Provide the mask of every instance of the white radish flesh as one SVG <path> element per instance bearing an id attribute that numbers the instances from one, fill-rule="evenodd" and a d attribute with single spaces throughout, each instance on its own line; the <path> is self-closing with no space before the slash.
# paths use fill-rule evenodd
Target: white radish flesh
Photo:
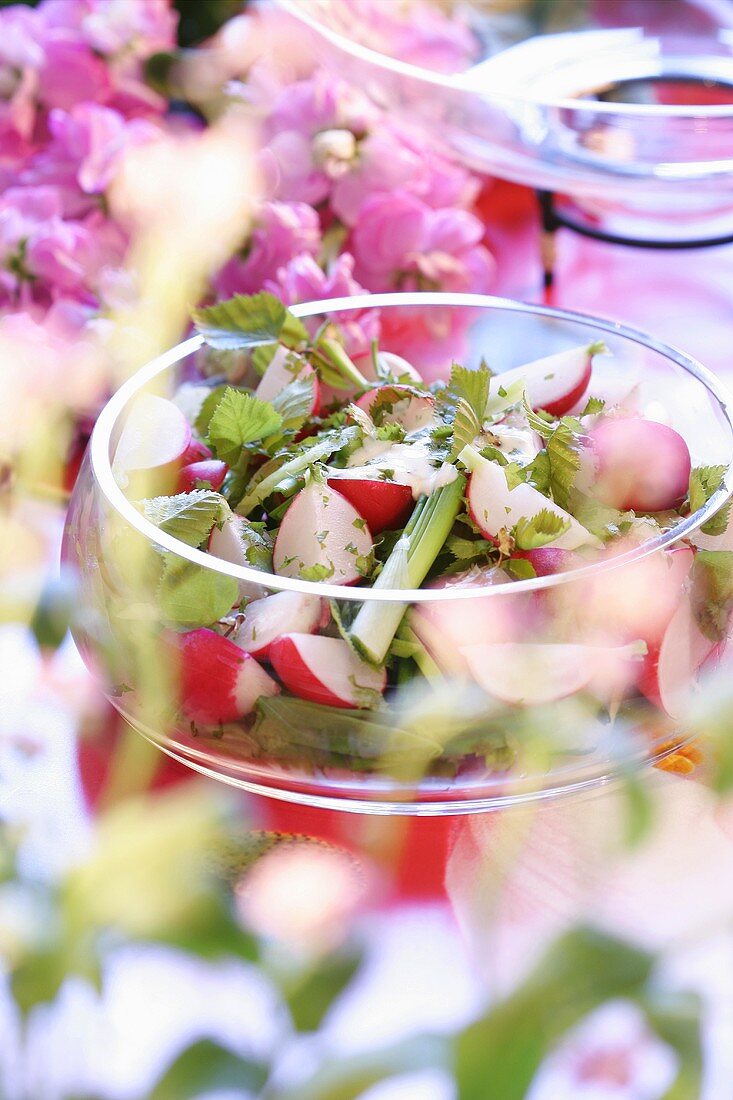
<path id="1" fill-rule="evenodd" d="M 224 522 L 220 528 L 215 526 L 211 533 L 208 544 L 208 553 L 232 564 L 254 569 L 246 553 L 254 546 L 251 528 L 245 519 L 236 515 L 231 515 Z M 239 579 L 239 598 L 259 599 L 269 594 L 266 586 Z"/>
<path id="2" fill-rule="evenodd" d="M 588 347 L 584 346 L 555 354 L 503 372 L 491 382 L 493 393 L 498 385 L 506 389 L 519 380 L 524 381 L 527 398 L 533 408 L 545 411 L 555 416 L 560 416 L 569 411 L 580 399 L 587 390 L 591 379 L 592 369 L 592 358 Z"/>
<path id="3" fill-rule="evenodd" d="M 323 603 L 320 599 L 292 592 L 282 591 L 255 601 L 245 609 L 243 620 L 231 638 L 235 644 L 258 659 L 267 659 L 271 644 L 283 634 L 293 632 L 310 634 L 319 628 L 323 617 Z"/>
<path id="4" fill-rule="evenodd" d="M 177 642 L 181 655 L 180 681 L 182 710 L 190 720 L 205 725 L 216 725 L 237 720 L 252 712 L 258 698 L 275 694 L 279 691 L 278 685 L 250 655 L 244 652 L 228 639 L 211 630 L 203 628 L 180 636 Z"/>
<path id="5" fill-rule="evenodd" d="M 271 401 L 279 395 L 293 381 L 313 378 L 313 400 L 310 412 L 315 412 L 320 400 L 318 389 L 318 381 L 312 366 L 296 353 L 279 346 L 267 367 L 255 391 L 255 396 L 262 400 Z"/>
<path id="6" fill-rule="evenodd" d="M 496 539 L 502 529 L 511 530 L 522 517 L 530 520 L 543 511 L 549 511 L 568 524 L 567 530 L 552 541 L 551 545 L 560 549 L 574 550 L 583 545 L 600 546 L 601 542 L 567 512 L 527 483 L 521 482 L 510 490 L 503 469 L 496 463 L 477 457 L 476 461 L 471 461 L 471 473 L 467 490 L 467 498 L 471 517 L 487 538 Z"/>
<path id="7" fill-rule="evenodd" d="M 116 478 L 125 486 L 131 473 L 146 471 L 158 473 L 173 472 L 191 443 L 191 429 L 184 415 L 170 400 L 150 394 L 142 394 L 136 399 L 129 412 L 116 447 L 113 462 L 113 471 Z"/>
<path id="8" fill-rule="evenodd" d="M 344 639 L 298 633 L 291 633 L 282 636 L 271 645 L 270 654 L 273 667 L 285 686 L 298 697 L 326 705 L 347 708 L 356 708 L 371 704 L 375 693 L 382 694 L 386 685 L 386 673 L 384 669 L 374 669 L 358 658 Z"/>
<path id="9" fill-rule="evenodd" d="M 281 576 L 328 581 L 329 583 L 347 585 L 361 580 L 363 567 L 373 548 L 373 541 L 365 521 L 349 501 L 329 485 L 312 482 L 298 493 L 285 515 L 276 539 L 273 556 L 274 570 Z"/>

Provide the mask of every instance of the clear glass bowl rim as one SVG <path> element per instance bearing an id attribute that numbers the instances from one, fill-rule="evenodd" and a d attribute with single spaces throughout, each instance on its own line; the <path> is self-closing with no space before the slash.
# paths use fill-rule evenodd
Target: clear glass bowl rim
<path id="1" fill-rule="evenodd" d="M 509 96 L 481 91 L 481 99 L 502 108 L 511 105 L 518 107 L 532 106 L 552 110 L 591 111 L 595 114 L 622 118 L 627 122 L 634 117 L 651 121 L 655 126 L 662 118 L 717 119 L 733 119 L 733 104 L 712 104 L 707 106 L 617 103 L 605 101 L 587 101 L 577 98 L 541 98 Z M 300 0 L 275 0 L 276 5 L 289 15 L 305 25 L 339 49 L 363 61 L 411 80 L 452 90 L 478 95 L 476 88 L 467 78 L 467 73 L 444 74 L 394 58 L 363 45 L 332 29 L 310 15 L 300 4 Z"/>
<path id="2" fill-rule="evenodd" d="M 567 572 L 499 585 L 464 588 L 383 590 L 335 585 L 289 578 L 233 564 L 191 547 L 157 528 L 132 505 L 114 479 L 110 459 L 110 442 L 116 423 L 127 405 L 144 386 L 202 346 L 203 340 L 198 334 L 171 348 L 131 376 L 104 406 L 96 422 L 89 445 L 90 466 L 97 486 L 113 510 L 149 541 L 198 566 L 278 591 L 284 590 L 341 601 L 368 602 L 430 603 L 460 599 L 499 598 L 510 588 L 515 595 L 582 580 L 618 568 L 670 546 L 699 529 L 733 496 L 733 447 L 727 464 L 724 481 L 703 507 L 669 530 L 628 552 Z M 700 382 L 717 404 L 733 437 L 733 397 L 712 373 L 689 355 L 632 327 L 590 315 L 488 295 L 424 292 L 369 294 L 303 303 L 289 308 L 299 317 L 372 308 L 431 306 L 488 308 L 531 314 L 584 325 L 643 346 L 669 360 Z"/>

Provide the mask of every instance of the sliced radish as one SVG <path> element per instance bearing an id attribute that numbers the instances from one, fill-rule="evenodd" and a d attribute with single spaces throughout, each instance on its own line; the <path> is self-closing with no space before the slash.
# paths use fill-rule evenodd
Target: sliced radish
<path id="1" fill-rule="evenodd" d="M 262 400 L 271 401 L 276 397 L 293 381 L 311 378 L 313 382 L 313 399 L 310 411 L 312 415 L 319 406 L 320 400 L 318 379 L 312 366 L 296 353 L 279 345 L 255 391 L 255 395 Z"/>
<path id="2" fill-rule="evenodd" d="M 190 442 L 184 453 L 181 457 L 182 466 L 184 466 L 213 459 L 213 453 L 205 444 L 193 437 Z"/>
<path id="3" fill-rule="evenodd" d="M 221 488 L 229 468 L 225 462 L 211 459 L 191 463 L 182 467 L 179 474 L 177 492 L 190 492 L 197 488 L 209 486 L 212 490 L 217 491 Z"/>
<path id="4" fill-rule="evenodd" d="M 382 694 L 386 685 L 386 673 L 384 669 L 375 669 L 358 658 L 344 639 L 300 633 L 289 633 L 278 638 L 270 647 L 270 661 L 286 688 L 299 697 L 310 701 L 341 708 L 357 708 L 369 704 L 374 693 Z"/>
<path id="5" fill-rule="evenodd" d="M 379 365 L 383 372 L 388 373 L 396 382 L 400 381 L 412 383 L 422 384 L 423 380 L 418 370 L 404 358 L 398 354 L 386 351 L 378 351 L 377 356 Z M 380 381 L 379 377 L 376 371 L 371 352 L 354 358 L 354 362 L 362 376 L 370 381 Z"/>
<path id="6" fill-rule="evenodd" d="M 568 550 L 548 545 L 524 552 L 515 550 L 514 557 L 523 558 L 530 562 L 534 569 L 537 576 L 542 577 L 568 571 L 582 564 L 582 560 L 575 554 Z"/>
<path id="7" fill-rule="evenodd" d="M 113 472 L 123 487 L 128 485 L 133 474 L 147 473 L 158 481 L 162 479 L 175 479 L 180 462 L 191 442 L 191 428 L 184 415 L 173 402 L 151 394 L 141 394 L 131 407 L 115 450 L 113 465 Z"/>
<path id="8" fill-rule="evenodd" d="M 588 389 L 592 373 L 592 353 L 587 345 L 555 354 L 503 372 L 492 383 L 492 388 L 497 384 L 506 389 L 519 380 L 524 381 L 528 401 L 534 409 L 542 410 L 554 416 L 560 416 L 569 411 L 582 397 Z"/>
<path id="9" fill-rule="evenodd" d="M 421 430 L 431 423 L 434 410 L 434 399 L 430 393 L 416 394 L 408 386 L 395 384 L 382 386 L 369 391 L 358 400 L 357 405 L 374 418 L 377 424 L 400 423 L 407 433 Z"/>
<path id="10" fill-rule="evenodd" d="M 279 687 L 254 658 L 228 639 L 209 629 L 202 628 L 180 636 L 179 645 L 181 653 L 181 706 L 188 719 L 204 725 L 216 725 L 237 720 L 252 712 L 258 698 L 279 693 Z"/>
<path id="11" fill-rule="evenodd" d="M 568 523 L 568 529 L 550 544 L 555 547 L 571 551 L 583 545 L 600 546 L 601 542 L 567 512 L 527 483 L 521 482 L 510 490 L 503 469 L 497 464 L 475 454 L 464 460 L 471 470 L 467 491 L 467 499 L 471 518 L 487 538 L 495 540 L 502 529 L 511 530 L 521 518 L 531 519 L 543 511 L 549 511 Z M 466 448 L 461 456 L 461 461 L 470 449 Z"/>
<path id="12" fill-rule="evenodd" d="M 354 478 L 334 475 L 328 478 L 328 484 L 348 500 L 366 521 L 370 531 L 374 535 L 404 526 L 414 507 L 414 501 L 410 486 L 376 478 Z"/>
<path id="13" fill-rule="evenodd" d="M 334 584 L 348 585 L 359 581 L 362 576 L 359 567 L 373 550 L 373 541 L 365 520 L 346 498 L 327 484 L 312 482 L 298 493 L 285 515 L 276 539 L 273 555 L 273 566 L 278 575 L 328 581 Z"/>
<path id="14" fill-rule="evenodd" d="M 639 686 L 644 695 L 674 719 L 681 718 L 695 685 L 697 673 L 716 647 L 716 643 L 703 635 L 697 624 L 689 597 L 684 596 L 666 628 L 660 645 L 651 650 L 647 657 Z"/>
<path id="15" fill-rule="evenodd" d="M 589 435 L 596 462 L 595 496 L 612 507 L 649 512 L 657 512 L 676 507 L 683 501 L 688 490 L 691 467 L 690 453 L 684 438 L 672 428 L 654 421 L 635 418 L 608 418 L 600 420 Z"/>
<path id="16" fill-rule="evenodd" d="M 636 677 L 635 647 L 629 646 L 616 647 L 563 644 L 510 643 L 463 646 L 462 650 L 474 679 L 489 694 L 511 705 L 538 705 L 562 699 L 589 688 L 602 698 L 623 687 L 629 686 Z"/>
<path id="17" fill-rule="evenodd" d="M 252 528 L 245 518 L 231 514 L 220 527 L 214 527 L 209 538 L 208 551 L 212 555 L 236 565 L 255 569 L 250 559 L 253 551 L 263 552 L 265 548 L 262 540 Z M 264 586 L 249 581 L 239 580 L 239 597 L 256 600 L 268 595 L 268 589 Z"/>
<path id="18" fill-rule="evenodd" d="M 258 659 L 268 659 L 271 643 L 284 634 L 294 631 L 305 634 L 311 634 L 320 627 L 323 619 L 323 601 L 297 593 L 282 591 L 253 602 L 245 610 L 243 621 L 231 638 L 236 645 Z"/>

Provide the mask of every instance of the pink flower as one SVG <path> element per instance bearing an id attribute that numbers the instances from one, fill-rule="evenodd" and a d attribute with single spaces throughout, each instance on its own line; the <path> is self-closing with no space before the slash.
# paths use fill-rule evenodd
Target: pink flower
<path id="1" fill-rule="evenodd" d="M 110 74 L 103 60 L 94 54 L 90 48 L 72 33 L 59 28 L 46 35 L 44 43 L 44 61 L 39 73 L 39 98 L 47 108 L 59 107 L 67 110 L 81 101 L 104 102 L 109 96 L 111 88 Z"/>
<path id="2" fill-rule="evenodd" d="M 172 48 L 175 44 L 177 16 L 168 0 L 75 0 L 45 0 L 40 9 L 48 25 L 73 30 L 97 53 L 108 55 L 123 52 L 141 53 L 145 56 Z"/>
<path id="3" fill-rule="evenodd" d="M 263 141 L 277 166 L 276 196 L 287 201 L 301 201 L 316 205 L 329 196 L 334 168 L 329 162 L 328 152 L 323 150 L 323 134 L 331 134 L 334 145 L 340 142 L 342 157 L 345 144 L 355 151 L 357 137 L 364 135 L 377 119 L 379 112 L 362 94 L 344 82 L 320 70 L 311 80 L 300 81 L 283 89 L 277 97 L 263 128 Z"/>
<path id="4" fill-rule="evenodd" d="M 434 211 L 419 199 L 405 192 L 372 196 L 362 207 L 358 224 L 352 234 L 351 242 L 355 260 L 355 273 L 360 282 L 371 291 L 429 289 L 462 292 L 485 292 L 492 284 L 495 264 L 487 250 L 480 244 L 484 229 L 478 219 L 466 211 L 449 208 Z"/>
<path id="5" fill-rule="evenodd" d="M 302 254 L 315 255 L 320 247 L 321 241 L 319 221 L 315 210 L 303 203 L 265 202 L 261 208 L 255 228 L 247 244 L 246 255 L 234 257 L 225 267 L 216 280 L 217 295 L 227 297 L 235 293 L 254 293 L 261 290 L 266 281 L 275 279 L 280 268 L 284 267 L 295 256 Z"/>
<path id="6" fill-rule="evenodd" d="M 354 262 L 352 255 L 343 254 L 331 263 L 326 271 L 320 268 L 312 256 L 305 254 L 296 257 L 278 271 L 276 279 L 268 282 L 264 288 L 279 297 L 287 305 L 364 294 L 364 289 L 353 276 Z M 347 349 L 352 356 L 368 352 L 373 340 L 379 337 L 379 310 L 369 308 L 336 318 L 344 331 Z M 314 321 L 312 326 L 315 331 L 318 323 Z"/>

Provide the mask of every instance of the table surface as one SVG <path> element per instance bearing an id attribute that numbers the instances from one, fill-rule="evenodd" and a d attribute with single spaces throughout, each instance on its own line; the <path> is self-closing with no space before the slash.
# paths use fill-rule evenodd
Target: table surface
<path id="1" fill-rule="evenodd" d="M 442 1030 L 468 1019 L 489 988 L 501 991 L 526 967 L 549 936 L 577 918 L 591 916 L 648 944 L 673 946 L 665 980 L 696 987 L 708 996 L 707 1037 L 709 1052 L 705 1100 L 729 1097 L 733 1078 L 733 989 L 726 977 L 733 963 L 733 938 L 728 929 L 733 908 L 733 827 L 698 781 L 654 773 L 647 779 L 659 803 L 661 825 L 649 842 L 621 862 L 602 839 L 621 811 L 613 791 L 545 806 L 522 819 L 523 810 L 441 821 L 371 820 L 358 815 L 327 813 L 242 795 L 242 813 L 264 827 L 326 838 L 377 868 L 364 921 L 370 946 L 369 962 L 356 987 L 331 1015 L 322 1043 L 341 1054 L 424 1029 Z M 56 1009 L 35 1023 L 22 1068 L 10 1006 L 0 994 L 0 1079 L 35 1074 L 35 1096 L 52 1098 L 104 1085 L 111 1096 L 131 1097 L 186 1038 L 212 1034 L 240 1049 L 266 1049 L 274 1040 L 273 1007 L 258 977 L 242 966 L 211 968 L 158 948 L 119 951 L 112 962 L 102 1011 L 85 988 L 70 984 Z M 92 710 L 103 705 L 70 644 L 45 667 L 22 628 L 0 626 L 0 667 L 14 670 L 0 685 L 0 803 L 10 818 L 29 827 L 25 857 L 51 875 L 85 848 L 109 745 L 87 743 L 81 753 L 71 700 L 84 696 Z M 733 357 L 730 350 L 733 248 L 658 254 L 595 243 L 561 230 L 552 303 L 629 322 L 685 349 L 723 377 L 733 378 Z M 540 298 L 537 224 L 531 201 L 521 198 L 489 232 L 498 260 L 498 292 L 527 300 Z M 556 1085 L 539 1083 L 532 1099 L 629 1097 L 648 1094 L 603 1088 L 569 1056 L 552 1068 Z M 373 1094 L 374 1100 L 451 1100 L 451 1086 L 438 1075 L 426 1075 Z M 525 836 L 522 853 L 497 895 L 499 840 L 518 823 Z M 61 515 L 39 505 L 39 521 L 48 531 L 49 556 L 58 537 Z M 379 852 L 399 852 L 391 882 L 380 881 Z M 165 780 L 188 780 L 187 769 L 160 757 Z M 611 1021 L 608 1034 L 624 1033 Z"/>

